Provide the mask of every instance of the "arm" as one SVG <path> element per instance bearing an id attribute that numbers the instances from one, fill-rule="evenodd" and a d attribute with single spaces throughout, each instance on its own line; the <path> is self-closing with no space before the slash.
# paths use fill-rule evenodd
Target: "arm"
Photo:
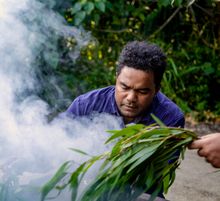
<path id="1" fill-rule="evenodd" d="M 80 103 L 80 99 L 81 98 L 77 97 L 68 108 L 66 111 L 67 114 L 76 115 L 74 116 L 79 116 L 83 115 L 81 110 L 82 106 L 81 101 Z"/>
<path id="2" fill-rule="evenodd" d="M 185 119 L 183 115 L 182 117 L 178 119 L 175 123 L 172 124 L 173 127 L 179 127 L 184 128 L 185 124 Z"/>
<path id="3" fill-rule="evenodd" d="M 220 133 L 214 133 L 201 137 L 203 138 L 194 141 L 189 147 L 189 149 L 198 149 L 198 155 L 206 158 L 207 162 L 211 163 L 213 167 L 220 168 Z"/>
<path id="4" fill-rule="evenodd" d="M 71 104 L 66 111 L 63 112 L 58 115 L 58 117 L 62 119 L 68 117 L 73 119 L 78 116 L 81 116 L 81 114 L 79 100 L 76 98 Z"/>
<path id="5" fill-rule="evenodd" d="M 166 119 L 165 117 L 163 121 L 166 126 L 171 127 L 179 127 L 184 128 L 185 124 L 185 119 L 183 114 L 181 113 L 176 113 L 178 114 L 172 113 L 168 113 L 166 117 L 165 115 Z"/>

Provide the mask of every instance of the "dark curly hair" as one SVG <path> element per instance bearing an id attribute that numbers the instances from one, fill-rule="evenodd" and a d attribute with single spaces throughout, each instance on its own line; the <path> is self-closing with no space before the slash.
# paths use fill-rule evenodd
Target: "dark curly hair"
<path id="1" fill-rule="evenodd" d="M 144 41 L 132 41 L 134 42 L 130 42 L 125 46 L 120 54 L 116 71 L 117 75 L 119 75 L 123 67 L 125 67 L 125 66 L 141 70 L 148 72 L 150 71 L 154 73 L 154 78 L 156 87 L 159 87 L 166 67 L 166 56 L 162 51 L 157 45 L 148 43 Z"/>

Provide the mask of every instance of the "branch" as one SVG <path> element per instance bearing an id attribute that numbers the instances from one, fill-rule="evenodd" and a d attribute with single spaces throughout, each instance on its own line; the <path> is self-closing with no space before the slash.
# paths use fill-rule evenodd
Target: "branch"
<path id="1" fill-rule="evenodd" d="M 192 7 L 193 6 L 190 6 L 190 10 L 192 15 L 193 22 L 196 27 L 196 30 L 194 30 L 196 35 L 197 35 L 206 46 L 212 49 L 217 50 L 219 49 L 217 45 L 216 46 L 214 41 L 214 44 L 212 44 L 204 39 L 202 36 L 202 35 L 204 31 L 203 31 L 208 23 L 207 21 L 206 25 L 205 23 L 202 29 L 200 30 L 199 31 L 199 26 L 198 26 L 194 11 Z M 205 13 L 209 14 L 210 16 L 212 15 L 207 12 Z M 205 12 L 205 9 L 202 10 Z M 202 9 L 201 6 L 200 8 Z"/>
<path id="2" fill-rule="evenodd" d="M 129 33 L 140 40 L 143 38 L 138 35 L 134 33 L 132 33 L 134 32 L 129 29 L 131 28 L 126 28 L 124 29 L 118 30 L 104 29 L 94 29 L 95 31 L 109 33 L 119 33 L 128 32 Z"/>
<path id="3" fill-rule="evenodd" d="M 166 27 L 164 26 L 167 26 L 170 22 L 180 10 L 182 7 L 181 5 L 180 7 L 178 7 L 168 19 L 157 29 L 154 33 L 149 36 L 149 38 L 152 38 L 156 35 L 163 29 Z"/>
<path id="4" fill-rule="evenodd" d="M 220 50 L 220 49 L 217 45 L 213 44 L 212 44 L 204 39 L 205 38 L 201 38 L 202 42 L 208 47 L 214 50 Z"/>
<path id="5" fill-rule="evenodd" d="M 209 11 L 205 9 L 196 3 L 194 3 L 195 7 L 197 7 L 198 8 L 211 17 L 214 17 L 212 13 L 208 12 Z"/>
<path id="6" fill-rule="evenodd" d="M 116 33 L 129 32 L 129 29 L 127 28 L 119 30 L 102 29 L 93 29 L 100 32 L 107 32 L 112 33 Z"/>

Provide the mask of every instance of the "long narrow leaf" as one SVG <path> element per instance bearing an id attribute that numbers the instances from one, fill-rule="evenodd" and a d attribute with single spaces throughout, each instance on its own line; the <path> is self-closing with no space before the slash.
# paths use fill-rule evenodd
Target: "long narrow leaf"
<path id="1" fill-rule="evenodd" d="M 167 127 L 156 117 L 152 113 L 152 117 L 158 125 L 154 124 L 147 126 L 138 124 L 129 126 L 121 130 L 110 131 L 112 134 L 106 142 L 106 143 L 113 142 L 115 143 L 111 150 L 98 156 L 91 156 L 91 158 L 79 166 L 70 176 L 69 183 L 72 193 L 72 201 L 78 200 L 79 201 L 116 201 L 120 200 L 133 201 L 142 193 L 150 189 L 153 190 L 150 200 L 154 200 L 159 193 L 164 192 L 166 193 L 173 182 L 175 178 L 175 171 L 181 161 L 179 156 L 183 155 L 186 147 L 192 140 L 197 138 L 195 133 L 182 128 L 175 128 Z M 103 161 L 98 173 L 88 186 L 79 193 L 79 187 L 83 180 L 84 176 L 93 164 L 98 161 Z M 62 177 L 57 177 L 43 192 L 43 198 L 54 188 L 55 188 Z M 73 148 L 72 150 L 84 155 L 90 156 L 83 151 Z M 65 171 L 60 170 L 59 173 L 63 176 L 61 173 Z M 65 185 L 60 188 L 62 190 Z"/>
<path id="2" fill-rule="evenodd" d="M 70 162 L 68 161 L 66 162 L 62 165 L 51 179 L 42 187 L 41 192 L 42 192 L 41 197 L 41 201 L 44 201 L 46 196 L 47 196 L 50 191 L 56 186 L 58 182 L 60 182 L 61 178 L 62 180 L 65 175 L 66 177 L 67 172 L 66 172 L 68 169 Z"/>

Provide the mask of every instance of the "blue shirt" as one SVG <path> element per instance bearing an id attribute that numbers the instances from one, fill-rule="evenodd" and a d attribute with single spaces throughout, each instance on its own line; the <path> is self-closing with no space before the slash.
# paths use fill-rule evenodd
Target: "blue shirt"
<path id="1" fill-rule="evenodd" d="M 94 90 L 79 96 L 72 103 L 67 110 L 66 113 L 72 116 L 86 116 L 90 115 L 95 112 L 102 113 L 108 113 L 119 117 L 121 116 L 117 107 L 115 99 L 115 86 L 109 86 L 104 88 Z M 135 119 L 133 123 L 139 123 L 149 125 L 155 122 L 150 114 L 152 113 L 160 119 L 166 126 L 173 127 L 184 127 L 185 121 L 184 116 L 182 112 L 179 107 L 162 93 L 158 92 L 155 96 L 150 106 L 146 112 L 141 116 Z"/>
<path id="2" fill-rule="evenodd" d="M 115 99 L 115 86 L 109 86 L 104 88 L 94 90 L 79 96 L 75 99 L 69 107 L 66 112 L 68 116 L 88 116 L 94 113 L 107 113 L 121 118 L 122 126 L 123 127 L 125 126 L 122 118 L 117 107 Z M 172 127 L 184 127 L 185 121 L 184 116 L 182 112 L 179 107 L 162 93 L 158 92 L 155 96 L 150 106 L 146 112 L 141 116 L 135 119 L 133 123 L 139 123 L 149 125 L 155 122 L 150 114 L 152 113 L 156 116 L 166 125 Z M 151 194 L 155 189 L 154 185 L 147 193 Z M 164 198 L 163 193 L 163 189 L 157 196 Z M 178 159 L 179 152 L 174 154 Z M 173 163 L 170 160 L 169 163 Z M 176 159 L 172 159 L 173 161 Z"/>

